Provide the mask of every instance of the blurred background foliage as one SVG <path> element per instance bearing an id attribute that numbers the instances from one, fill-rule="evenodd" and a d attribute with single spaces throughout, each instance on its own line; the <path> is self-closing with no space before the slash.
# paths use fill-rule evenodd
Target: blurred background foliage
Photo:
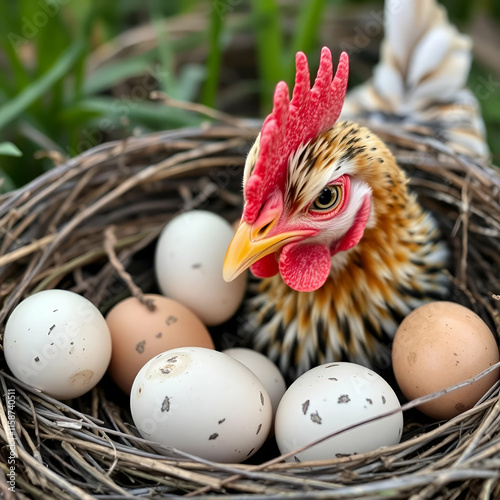
<path id="1" fill-rule="evenodd" d="M 326 44 L 336 53 L 346 49 L 351 55 L 351 86 L 370 77 L 382 36 L 383 2 L 378 0 L 209 0 L 159 0 L 107 2 L 96 0 L 0 0 L 0 158 L 1 191 L 7 191 L 23 185 L 57 163 L 106 141 L 168 128 L 198 125 L 204 118 L 186 111 L 167 107 L 149 98 L 152 90 L 162 91 L 177 99 L 202 103 L 238 116 L 263 117 L 270 107 L 274 85 L 280 80 L 293 81 L 295 52 L 302 49 L 316 61 L 321 46 Z M 500 158 L 500 37 L 500 2 L 496 0 L 442 0 L 451 18 L 461 30 L 471 35 L 474 43 L 474 61 L 469 84 L 481 102 L 494 161 Z"/>

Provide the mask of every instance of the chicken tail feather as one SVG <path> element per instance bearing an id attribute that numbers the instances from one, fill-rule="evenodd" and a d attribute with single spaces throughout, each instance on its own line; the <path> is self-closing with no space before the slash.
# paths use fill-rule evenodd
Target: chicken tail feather
<path id="1" fill-rule="evenodd" d="M 400 122 L 429 127 L 433 136 L 441 140 L 457 152 L 475 156 L 487 157 L 489 153 L 485 138 L 485 129 L 476 95 L 466 88 L 472 57 L 472 43 L 468 36 L 461 33 L 450 23 L 445 9 L 434 0 L 386 0 L 384 14 L 385 36 L 381 49 L 381 57 L 371 80 L 350 92 L 346 101 L 342 117 L 352 119 L 360 118 Z"/>

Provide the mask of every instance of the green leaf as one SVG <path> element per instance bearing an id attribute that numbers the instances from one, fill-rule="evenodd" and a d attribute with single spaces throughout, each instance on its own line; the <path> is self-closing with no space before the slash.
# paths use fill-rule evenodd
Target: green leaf
<path id="1" fill-rule="evenodd" d="M 143 76 L 143 80 L 139 84 L 150 90 L 160 89 L 167 86 L 166 80 L 169 76 L 169 74 L 162 65 L 158 65 L 158 51 L 154 49 L 135 56 L 130 56 L 113 63 L 108 63 L 104 66 L 100 67 L 93 73 L 88 75 L 83 87 L 83 92 L 84 96 L 89 97 L 100 92 L 106 91 L 118 83 L 129 78 Z M 195 48 L 203 42 L 202 34 L 198 33 L 194 33 L 181 39 L 168 41 L 173 51 L 178 52 Z M 177 92 L 184 93 L 182 84 L 177 83 Z M 156 85 L 152 86 L 152 79 L 156 80 Z M 182 99 L 179 93 L 177 98 Z"/>
<path id="2" fill-rule="evenodd" d="M 24 89 L 15 97 L 5 104 L 0 107 L 0 128 L 4 126 L 16 118 L 34 102 L 45 93 L 61 78 L 70 70 L 84 47 L 84 41 L 80 40 L 76 40 L 67 50 L 62 53 L 51 68 L 47 72 Z"/>
<path id="3" fill-rule="evenodd" d="M 184 101 L 193 101 L 197 95 L 202 83 L 205 79 L 207 74 L 206 67 L 198 64 L 187 64 L 179 70 L 178 81 L 177 99 Z"/>
<path id="4" fill-rule="evenodd" d="M 29 21 L 36 33 L 32 39 L 36 45 L 35 70 L 34 77 L 41 76 L 50 70 L 54 62 L 55 56 L 65 50 L 76 37 L 72 36 L 71 30 L 68 25 L 64 22 L 61 14 L 61 10 L 65 6 L 59 6 L 57 2 L 50 5 L 55 10 L 53 15 L 45 14 L 36 3 L 34 4 L 38 8 L 31 13 Z M 34 22 L 38 19 L 38 14 L 41 21 L 38 28 Z"/>
<path id="5" fill-rule="evenodd" d="M 16 187 L 15 183 L 9 175 L 1 168 L 0 169 L 0 192 L 6 192 L 14 190 Z"/>
<path id="6" fill-rule="evenodd" d="M 293 81 L 295 70 L 295 56 L 296 52 L 301 51 L 307 53 L 315 47 L 318 33 L 318 28 L 321 24 L 321 17 L 324 10 L 325 0 L 310 0 L 301 4 L 301 8 L 297 16 L 297 24 L 290 49 L 290 53 L 287 59 L 289 61 L 286 80 L 291 84 Z"/>
<path id="7" fill-rule="evenodd" d="M 22 153 L 20 149 L 14 144 L 10 142 L 3 142 L 1 143 L 0 144 L 0 155 L 7 156 L 21 157 Z"/>
<path id="8" fill-rule="evenodd" d="M 80 100 L 83 96 L 83 86 L 86 76 L 86 64 L 91 51 L 91 45 L 92 33 L 98 21 L 98 13 L 100 2 L 97 0 L 90 0 L 88 4 L 85 2 L 78 2 L 79 7 L 86 10 L 78 16 L 80 23 L 76 34 L 75 39 L 84 41 L 82 50 L 75 60 L 74 68 L 73 95 L 73 100 Z M 75 8 L 74 3 L 72 8 Z"/>
<path id="9" fill-rule="evenodd" d="M 150 14 L 152 22 L 158 41 L 158 53 L 160 61 L 160 67 L 164 76 L 158 82 L 160 89 L 167 93 L 173 97 L 177 98 L 177 83 L 174 72 L 174 51 L 170 40 L 165 21 L 162 15 L 161 8 L 161 4 L 160 0 L 150 0 Z"/>
<path id="10" fill-rule="evenodd" d="M 11 94 L 19 89 L 29 84 L 30 80 L 28 73 L 23 65 L 18 53 L 11 42 L 4 39 L 3 47 L 4 51 L 7 56 L 10 63 L 9 73 L 1 72 L 3 73 L 0 77 L 0 87 Z M 11 31 L 8 35 L 12 35 Z"/>
<path id="11" fill-rule="evenodd" d="M 207 68 L 207 78 L 203 87 L 201 98 L 201 102 L 205 105 L 214 108 L 216 105 L 216 99 L 219 80 L 222 53 L 221 42 L 221 36 L 226 16 L 224 12 L 220 10 L 216 0 L 212 5 L 208 34 L 209 56 L 206 64 Z"/>
<path id="12" fill-rule="evenodd" d="M 156 58 L 154 51 L 150 51 L 144 54 L 114 63 L 107 64 L 98 69 L 86 79 L 83 85 L 83 95 L 89 96 L 109 89 L 118 83 L 129 78 L 143 74 L 147 77 L 148 64 L 151 64 Z"/>
<path id="13" fill-rule="evenodd" d="M 69 129 L 79 128 L 85 126 L 86 122 L 93 120 L 102 116 L 101 112 L 94 109 L 85 107 L 82 100 L 77 102 L 77 103 L 60 111 L 58 118 L 62 124 Z"/>
<path id="14" fill-rule="evenodd" d="M 279 22 L 280 18 L 279 9 L 275 0 L 255 0 L 252 4 L 253 8 L 257 43 L 259 72 L 262 85 L 261 91 L 263 112 L 266 113 L 272 108 L 272 100 L 274 88 L 277 82 L 283 79 L 285 75 L 282 57 L 283 56 L 281 27 Z"/>
<path id="15" fill-rule="evenodd" d="M 121 99 L 104 96 L 83 100 L 80 105 L 88 111 L 92 110 L 97 113 L 99 113 L 104 117 L 105 123 L 100 123 L 97 120 L 97 128 L 102 128 L 109 132 L 114 128 L 123 128 L 121 123 L 124 119 L 130 122 L 131 127 L 149 127 L 154 130 L 160 130 L 174 127 L 191 126 L 199 125 L 202 119 L 195 114 L 175 108 L 160 105 L 156 102 L 142 101 L 120 98 Z M 96 128 L 94 125 L 92 129 Z"/>

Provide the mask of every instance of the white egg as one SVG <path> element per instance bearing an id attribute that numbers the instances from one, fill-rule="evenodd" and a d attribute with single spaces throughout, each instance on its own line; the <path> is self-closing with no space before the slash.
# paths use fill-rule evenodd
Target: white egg
<path id="1" fill-rule="evenodd" d="M 233 348 L 222 351 L 222 352 L 239 361 L 249 368 L 260 380 L 266 389 L 270 397 L 273 409 L 273 415 L 276 411 L 279 403 L 286 390 L 286 383 L 278 367 L 267 357 L 261 353 L 251 349 L 245 348 Z"/>
<path id="2" fill-rule="evenodd" d="M 241 462 L 253 455 L 264 442 L 270 430 L 272 419 L 271 403 L 265 388 L 256 376 L 241 363 L 220 352 L 200 347 L 188 347 L 169 350 L 150 360 L 139 372 L 133 383 L 130 400 L 133 421 L 142 436 L 161 445 L 178 449 L 211 460 L 222 462 Z"/>
<path id="3" fill-rule="evenodd" d="M 352 425 L 401 408 L 398 398 L 388 383 L 374 371 L 353 363 L 335 362 L 321 365 L 310 370 L 297 379 L 289 388 L 281 400 L 276 414 L 275 425 L 276 440 L 281 453 L 287 453 L 309 444 L 332 433 L 343 430 Z M 357 454 L 374 450 L 380 447 L 399 443 L 402 434 L 403 422 L 402 412 L 398 411 L 390 416 L 383 417 L 338 434 L 298 453 L 289 459 L 299 461 L 329 459 L 350 454 Z"/>
<path id="4" fill-rule="evenodd" d="M 157 244 L 155 258 L 155 270 L 158 283 L 163 294 L 183 304 L 195 312 L 206 325 L 217 325 L 229 319 L 236 311 L 243 299 L 246 286 L 246 272 L 230 283 L 224 281 L 222 275 L 223 263 L 227 248 L 234 234 L 234 230 L 228 222 L 218 215 L 211 212 L 194 210 L 182 214 L 172 219 L 163 229 Z"/>
<path id="5" fill-rule="evenodd" d="M 13 311 L 6 324 L 4 336 L 4 351 L 7 364 L 14 375 L 20 380 L 39 389 L 45 393 L 61 400 L 77 397 L 87 392 L 95 386 L 106 372 L 111 356 L 111 337 L 105 319 L 97 308 L 86 298 L 70 291 L 54 289 L 42 291 L 32 295 L 21 302 Z"/>

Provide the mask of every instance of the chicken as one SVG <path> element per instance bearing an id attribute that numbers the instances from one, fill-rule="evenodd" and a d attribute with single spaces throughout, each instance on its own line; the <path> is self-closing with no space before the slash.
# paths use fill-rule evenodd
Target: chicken
<path id="1" fill-rule="evenodd" d="M 406 0 L 402 8 L 396 9 L 392 0 L 386 4 L 386 35 L 381 59 L 372 81 L 351 92 L 343 111 L 348 75 L 348 55 L 342 52 L 334 78 L 329 48 L 322 48 L 319 70 L 312 89 L 306 56 L 299 52 L 296 57 L 296 76 L 291 102 L 285 82 L 278 83 L 274 96 L 274 106 L 247 158 L 243 178 L 244 207 L 241 222 L 228 248 L 224 264 L 224 279 L 230 281 L 249 267 L 258 280 L 256 294 L 249 300 L 245 327 L 254 348 L 267 354 L 291 380 L 317 364 L 345 359 L 375 368 L 386 368 L 390 361 L 390 344 L 399 323 L 411 310 L 428 301 L 445 298 L 450 288 L 446 270 L 449 253 L 435 221 L 408 189 L 408 179 L 385 144 L 369 129 L 350 120 L 356 117 L 422 125 L 439 130 L 441 139 L 460 152 L 475 155 L 487 155 L 478 107 L 471 94 L 463 88 L 470 63 L 470 42 L 450 25 L 443 10 L 432 0 Z"/>

